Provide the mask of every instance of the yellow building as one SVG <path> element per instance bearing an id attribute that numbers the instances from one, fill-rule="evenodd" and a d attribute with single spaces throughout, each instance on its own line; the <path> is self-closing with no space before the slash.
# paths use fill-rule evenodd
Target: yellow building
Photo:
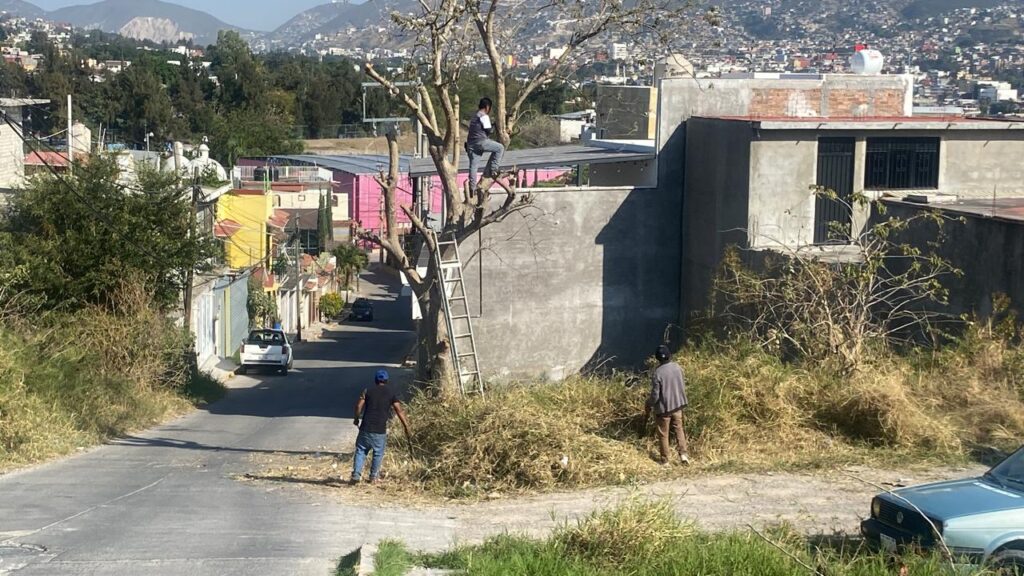
<path id="1" fill-rule="evenodd" d="M 273 222 L 275 210 L 272 205 L 272 195 L 259 190 L 232 190 L 219 198 L 217 204 L 217 223 L 216 236 L 224 240 L 226 262 L 233 269 L 250 268 L 272 260 L 274 253 Z"/>

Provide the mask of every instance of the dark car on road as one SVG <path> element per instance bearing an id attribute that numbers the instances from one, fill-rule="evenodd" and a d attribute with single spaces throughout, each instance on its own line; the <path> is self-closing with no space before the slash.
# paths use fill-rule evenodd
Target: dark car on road
<path id="1" fill-rule="evenodd" d="M 368 299 L 362 298 L 358 298 L 352 305 L 350 315 L 350 319 L 356 321 L 365 321 L 369 322 L 374 320 L 374 312 L 372 303 Z"/>

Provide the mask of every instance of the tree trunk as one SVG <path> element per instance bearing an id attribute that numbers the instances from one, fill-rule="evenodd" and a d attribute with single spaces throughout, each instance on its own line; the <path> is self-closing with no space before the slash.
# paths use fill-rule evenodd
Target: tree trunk
<path id="1" fill-rule="evenodd" d="M 418 380 L 429 384 L 440 397 L 454 397 L 460 394 L 457 378 L 451 358 L 450 341 L 441 303 L 439 289 L 431 289 L 428 296 L 420 301 L 422 317 L 418 327 L 418 340 L 419 344 L 417 376 Z"/>

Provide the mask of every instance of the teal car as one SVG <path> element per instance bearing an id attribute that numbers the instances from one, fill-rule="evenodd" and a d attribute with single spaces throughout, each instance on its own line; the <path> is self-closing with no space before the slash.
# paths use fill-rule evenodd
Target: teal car
<path id="1" fill-rule="evenodd" d="M 877 495 L 872 501 L 870 517 L 861 523 L 861 532 L 867 541 L 884 549 L 894 551 L 911 547 L 949 551 L 958 563 L 983 565 L 1005 575 L 1024 576 L 1024 448 L 1021 448 L 980 477 L 904 488 Z"/>

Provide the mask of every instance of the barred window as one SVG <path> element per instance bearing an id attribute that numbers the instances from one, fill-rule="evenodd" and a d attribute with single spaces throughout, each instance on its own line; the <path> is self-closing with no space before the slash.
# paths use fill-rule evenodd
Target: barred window
<path id="1" fill-rule="evenodd" d="M 934 189 L 938 187 L 939 162 L 939 138 L 868 138 L 867 143 L 865 185 L 867 189 L 882 190 L 905 189 Z"/>

